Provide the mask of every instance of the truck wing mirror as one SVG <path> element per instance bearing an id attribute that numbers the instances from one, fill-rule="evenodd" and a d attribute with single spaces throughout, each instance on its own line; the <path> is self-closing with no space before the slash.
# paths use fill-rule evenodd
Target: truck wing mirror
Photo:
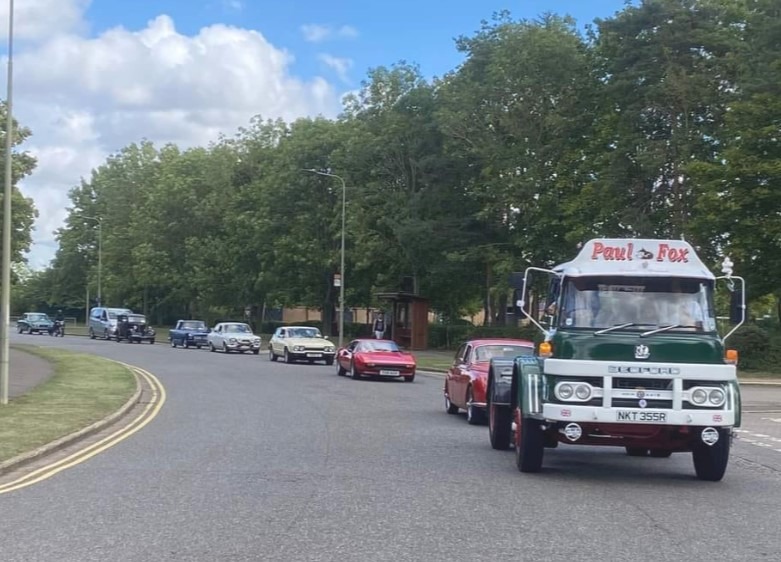
<path id="1" fill-rule="evenodd" d="M 730 323 L 735 324 L 740 324 L 744 319 L 743 298 L 742 292 L 738 290 L 733 290 L 730 294 Z"/>

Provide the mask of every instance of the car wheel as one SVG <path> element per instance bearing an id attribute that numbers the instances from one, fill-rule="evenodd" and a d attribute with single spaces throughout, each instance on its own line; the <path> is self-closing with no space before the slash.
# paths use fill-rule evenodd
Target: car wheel
<path id="1" fill-rule="evenodd" d="M 177 346 L 176 342 L 174 338 L 171 338 L 170 340 L 170 344 L 172 348 L 176 348 Z"/>
<path id="2" fill-rule="evenodd" d="M 149 342 L 152 346 L 155 342 L 155 339 L 153 338 L 154 339 L 150 339 Z"/>
<path id="3" fill-rule="evenodd" d="M 190 345 L 186 338 L 183 338 L 182 341 L 182 347 L 186 349 L 189 349 Z"/>
<path id="4" fill-rule="evenodd" d="M 284 362 L 289 364 L 294 362 L 293 358 L 292 357 L 289 353 L 287 346 L 284 350 Z"/>
<path id="5" fill-rule="evenodd" d="M 445 401 L 445 407 L 447 413 L 452 415 L 458 413 L 459 407 L 452 403 L 449 398 L 449 394 L 448 389 L 446 384 L 444 389 Z"/>
<path id="6" fill-rule="evenodd" d="M 19 334 L 22 334 L 23 332 L 23 328 L 21 326 L 17 326 L 17 330 Z"/>
<path id="7" fill-rule="evenodd" d="M 258 355 L 259 355 L 260 349 L 256 349 L 258 350 L 252 350 L 253 354 Z"/>
<path id="8" fill-rule="evenodd" d="M 415 379 L 415 375 L 413 374 L 414 375 L 404 377 L 404 382 L 412 383 Z"/>
<path id="9" fill-rule="evenodd" d="M 661 449 L 651 449 L 650 452 L 650 456 L 656 458 L 668 458 L 672 455 L 672 451 L 671 450 Z"/>
<path id="10" fill-rule="evenodd" d="M 277 360 L 277 356 L 274 354 L 273 349 L 272 347 L 269 347 L 269 360 L 273 362 L 274 362 Z"/>
<path id="11" fill-rule="evenodd" d="M 210 353 L 211 352 L 215 352 L 216 350 L 216 349 L 211 341 L 210 343 L 209 341 L 208 345 Z"/>
<path id="12" fill-rule="evenodd" d="M 109 336 L 108 330 L 104 330 L 103 337 L 103 338 L 107 340 L 110 339 Z"/>
<path id="13" fill-rule="evenodd" d="M 646 457 L 649 453 L 649 449 L 640 447 L 626 447 L 626 451 L 627 455 L 635 457 Z"/>
<path id="14" fill-rule="evenodd" d="M 95 339 L 95 335 L 91 327 L 88 331 L 89 335 L 90 340 L 91 339 Z"/>
<path id="15" fill-rule="evenodd" d="M 472 425 L 482 425 L 484 416 L 482 410 L 472 404 L 474 399 L 472 386 L 467 388 L 467 422 Z"/>
<path id="16" fill-rule="evenodd" d="M 325 359 L 325 364 L 328 366 L 332 366 L 334 362 L 334 358 L 332 357 L 330 358 Z"/>
<path id="17" fill-rule="evenodd" d="M 351 362 L 351 366 L 350 370 L 351 376 L 354 380 L 358 380 L 362 377 L 360 373 L 355 366 L 354 362 Z"/>
<path id="18" fill-rule="evenodd" d="M 224 341 L 222 347 L 222 349 L 223 353 L 228 354 L 229 352 L 227 345 Z"/>
<path id="19" fill-rule="evenodd" d="M 342 367 L 341 364 L 337 361 L 336 362 L 336 372 L 337 376 L 343 376 L 347 373 L 346 372 Z"/>
<path id="20" fill-rule="evenodd" d="M 198 350 L 202 349 L 203 346 L 202 345 L 198 345 L 196 346 Z"/>

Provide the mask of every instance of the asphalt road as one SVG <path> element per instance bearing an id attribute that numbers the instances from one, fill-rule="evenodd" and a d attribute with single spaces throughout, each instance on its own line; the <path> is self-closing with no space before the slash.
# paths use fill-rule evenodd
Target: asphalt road
<path id="1" fill-rule="evenodd" d="M 382 561 L 525 560 L 690 560 L 774 560 L 781 551 L 778 517 L 781 507 L 781 451 L 737 439 L 726 477 L 720 484 L 696 481 L 690 456 L 678 453 L 668 459 L 630 458 L 621 449 L 564 447 L 546 453 L 545 472 L 529 476 L 516 471 L 512 453 L 491 450 L 486 427 L 467 426 L 464 417 L 444 414 L 440 378 L 419 376 L 413 384 L 391 381 L 356 381 L 336 376 L 333 367 L 270 363 L 266 356 L 220 354 L 155 345 L 131 345 L 68 337 L 63 339 L 35 338 L 37 344 L 62 346 L 127 361 L 154 372 L 167 388 L 168 399 L 159 416 L 140 433 L 90 460 L 31 487 L 0 496 L 0 560 L 7 561 L 297 560 Z M 781 388 L 760 391 L 760 395 L 775 391 L 781 405 Z M 771 413 L 749 415 L 773 419 Z M 12 341 L 30 341 L 15 334 Z"/>

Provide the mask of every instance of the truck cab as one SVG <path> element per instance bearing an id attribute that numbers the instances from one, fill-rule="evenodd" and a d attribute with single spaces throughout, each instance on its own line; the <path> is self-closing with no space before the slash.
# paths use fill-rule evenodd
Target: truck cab
<path id="1" fill-rule="evenodd" d="M 705 266 L 688 243 L 679 240 L 596 239 L 585 244 L 575 259 L 551 269 L 530 268 L 525 271 L 518 304 L 521 312 L 543 332 L 536 357 L 518 357 L 511 366 L 498 363 L 492 367 L 497 376 L 489 376 L 489 425 L 492 445 L 500 449 L 515 445 L 517 466 L 523 473 L 540 471 L 545 450 L 562 444 L 620 446 L 630 455 L 664 457 L 681 452 L 692 453 L 696 475 L 702 480 L 718 481 L 725 475 L 733 429 L 740 426 L 740 390 L 736 375 L 737 352 L 726 348 L 725 340 L 743 321 L 745 306 L 743 279 L 732 276 L 731 263 L 725 262 L 725 276 L 717 277 Z M 734 328 L 723 337 L 719 335 L 714 295 L 719 281 L 732 292 Z M 548 275 L 550 291 L 543 305 L 545 322 L 538 321 L 528 310 L 526 296 L 535 276 Z"/>

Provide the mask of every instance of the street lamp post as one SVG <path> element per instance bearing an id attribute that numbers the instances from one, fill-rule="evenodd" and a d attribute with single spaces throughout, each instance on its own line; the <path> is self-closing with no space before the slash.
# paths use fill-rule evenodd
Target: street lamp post
<path id="1" fill-rule="evenodd" d="M 98 287 L 97 296 L 98 306 L 102 306 L 102 234 L 102 218 L 80 215 L 75 215 L 79 218 L 96 221 L 98 225 Z"/>
<path id="2" fill-rule="evenodd" d="M 11 226 L 12 213 L 11 204 L 13 184 L 12 165 L 13 131 L 12 103 L 13 53 L 13 28 L 14 0 L 9 0 L 8 46 L 7 91 L 6 105 L 7 117 L 5 136 L 5 179 L 3 200 L 2 257 L 2 271 L 0 275 L 0 307 L 2 311 L 0 322 L 0 404 L 8 405 L 9 381 L 9 352 L 10 306 Z"/>
<path id="3" fill-rule="evenodd" d="M 339 325 L 339 335 L 338 342 L 339 348 L 343 346 L 344 325 L 345 283 L 345 236 L 346 214 L 346 184 L 343 178 L 335 174 L 314 169 L 305 169 L 305 171 L 338 179 L 342 185 L 342 202 L 341 225 L 341 242 L 340 287 Z"/>

